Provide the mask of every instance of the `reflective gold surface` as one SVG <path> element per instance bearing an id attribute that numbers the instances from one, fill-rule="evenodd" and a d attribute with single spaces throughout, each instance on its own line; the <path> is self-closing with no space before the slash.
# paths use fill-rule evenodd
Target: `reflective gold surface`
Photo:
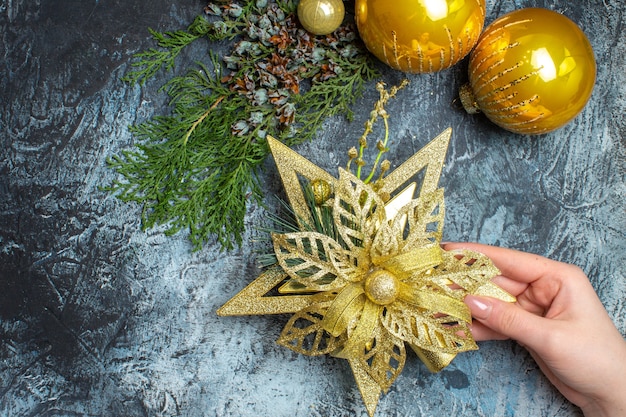
<path id="1" fill-rule="evenodd" d="M 412 73 L 426 73 L 438 71 L 450 67 L 467 55 L 476 43 L 483 27 L 485 12 L 485 0 L 357 0 L 355 9 L 357 26 L 361 37 L 369 50 L 379 59 L 395 69 Z"/>
<path id="2" fill-rule="evenodd" d="M 530 8 L 515 11 L 498 19 L 486 28 L 470 58 L 469 67 L 469 79 L 474 103 L 491 121 L 510 131 L 526 134 L 537 134 L 552 131 L 566 124 L 580 112 L 588 101 L 595 83 L 596 65 L 591 45 L 585 35 L 576 24 L 563 15 L 546 9 Z"/>
<path id="3" fill-rule="evenodd" d="M 343 4 L 343 0 L 301 0 L 298 4 L 297 14 L 301 24 L 308 31 L 316 35 L 325 35 L 334 31 L 340 26 L 343 21 L 345 13 L 345 9 Z"/>

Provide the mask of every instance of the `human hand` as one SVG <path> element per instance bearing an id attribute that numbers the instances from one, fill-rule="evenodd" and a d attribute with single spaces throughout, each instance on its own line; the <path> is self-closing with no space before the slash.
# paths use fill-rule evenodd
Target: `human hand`
<path id="1" fill-rule="evenodd" d="M 626 342 L 612 322 L 584 272 L 576 266 L 555 261 L 536 255 L 487 245 L 464 243 L 448 243 L 443 245 L 445 250 L 470 249 L 487 255 L 501 271 L 501 275 L 494 278 L 493 282 L 518 298 L 514 304 L 488 297 L 468 296 L 464 299 L 475 319 L 471 329 L 475 340 L 514 339 L 527 349 L 536 361 L 545 375 L 566 398 L 581 408 L 586 417 L 611 417 L 626 416 Z"/>

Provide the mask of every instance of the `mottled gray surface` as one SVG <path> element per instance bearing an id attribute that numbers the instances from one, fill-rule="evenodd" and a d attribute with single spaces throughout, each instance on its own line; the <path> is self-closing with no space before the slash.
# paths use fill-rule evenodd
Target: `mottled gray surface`
<path id="1" fill-rule="evenodd" d="M 0 150 L 0 416 L 366 416 L 365 410 L 346 361 L 300 356 L 274 344 L 286 317 L 218 318 L 214 311 L 258 274 L 253 255 L 266 248 L 254 226 L 262 223 L 267 210 L 251 205 L 243 248 L 224 254 L 212 242 L 194 254 L 184 234 L 167 239 L 159 230 L 139 231 L 139 207 L 123 204 L 98 190 L 115 178 L 104 160 L 134 143 L 126 126 L 164 112 L 164 97 L 156 92 L 158 81 L 142 89 L 120 83 L 132 54 L 151 45 L 146 29 L 173 30 L 185 27 L 202 8 L 203 2 L 133 1 L 63 1 L 1 0 L 0 5 L 1 48 L 0 71 Z M 626 332 L 624 173 L 626 125 L 625 3 L 621 0 L 589 1 L 520 1 L 488 0 L 488 22 L 517 7 L 542 6 L 562 12 L 582 26 L 595 49 L 598 65 L 597 84 L 590 103 L 574 122 L 555 133 L 533 138 L 506 133 L 479 116 L 470 117 L 452 105 L 458 86 L 466 80 L 464 63 L 441 73 L 411 77 L 412 83 L 390 106 L 394 157 L 402 161 L 449 125 L 455 130 L 440 183 L 446 188 L 445 240 L 471 240 L 517 248 L 578 264 L 586 271 L 622 334 Z M 482 343 L 479 351 L 462 354 L 442 373 L 431 375 L 415 356 L 410 355 L 403 373 L 379 404 L 377 416 L 577 416 L 579 412 L 552 388 L 527 353 L 513 342 Z M 363 110 L 352 125 L 341 119 L 330 120 L 315 142 L 298 147 L 298 151 L 330 171 L 345 163 L 343 152 L 357 139 L 376 94 L 372 88 L 357 106 Z M 268 195 L 280 191 L 280 184 L 271 159 L 263 175 Z M 201 47 L 193 49 L 184 62 L 207 58 Z M 388 70 L 383 77 L 390 84 L 400 79 L 400 74 Z"/>

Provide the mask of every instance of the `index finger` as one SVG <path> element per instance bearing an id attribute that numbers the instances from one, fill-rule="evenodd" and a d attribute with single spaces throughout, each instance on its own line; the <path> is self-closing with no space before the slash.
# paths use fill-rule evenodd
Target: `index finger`
<path id="1" fill-rule="evenodd" d="M 483 254 L 490 258 L 496 266 L 500 270 L 502 275 L 513 280 L 529 284 L 536 281 L 550 273 L 554 268 L 554 263 L 556 262 L 542 256 L 511 249 L 475 243 L 447 243 L 442 245 L 444 250 L 465 249 L 472 250 Z"/>

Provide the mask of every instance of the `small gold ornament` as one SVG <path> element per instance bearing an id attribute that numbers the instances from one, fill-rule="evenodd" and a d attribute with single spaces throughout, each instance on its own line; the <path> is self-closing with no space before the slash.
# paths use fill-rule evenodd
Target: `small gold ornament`
<path id="1" fill-rule="evenodd" d="M 315 203 L 319 206 L 323 205 L 330 197 L 332 193 L 332 188 L 330 184 L 326 181 L 318 179 L 316 179 L 310 182 L 310 186 L 312 190 Z"/>
<path id="2" fill-rule="evenodd" d="M 539 8 L 527 8 L 514 11 L 499 18 L 486 28 L 470 57 L 469 66 L 469 84 L 461 88 L 460 95 L 461 101 L 468 113 L 482 112 L 494 123 L 507 130 L 522 134 L 538 134 L 550 132 L 568 123 L 583 109 L 590 97 L 595 83 L 596 65 L 593 51 L 589 41 L 580 28 L 568 18 L 556 12 Z"/>
<path id="3" fill-rule="evenodd" d="M 379 59 L 395 69 L 411 73 L 429 73 L 439 71 L 454 65 L 469 53 L 476 43 L 483 27 L 485 15 L 485 0 L 357 0 L 355 9 L 357 26 L 361 37 L 368 49 Z"/>
<path id="4" fill-rule="evenodd" d="M 387 391 L 401 372 L 405 363 L 407 346 L 412 349 L 431 371 L 436 372 L 448 365 L 457 353 L 477 348 L 470 331 L 471 313 L 462 300 L 468 294 L 488 295 L 510 301 L 516 300 L 490 281 L 499 271 L 486 256 L 472 251 L 444 251 L 440 246 L 445 215 L 443 193 L 438 184 L 452 130 L 448 129 L 386 176 L 377 190 L 350 172 L 340 168 L 337 179 L 280 142 L 268 136 L 268 141 L 300 231 L 271 234 L 278 266 L 267 270 L 217 311 L 221 316 L 257 314 L 293 314 L 280 335 L 278 343 L 298 353 L 314 356 L 329 354 L 349 362 L 369 415 L 373 416 L 381 393 Z M 324 206 L 330 210 L 334 233 L 327 234 L 310 228 L 318 207 L 311 208 L 306 199 L 302 180 L 327 182 L 334 191 Z M 424 174 L 421 186 L 412 181 L 422 169 Z M 394 196 L 387 203 L 381 197 L 382 193 Z"/>
<path id="5" fill-rule="evenodd" d="M 343 0 L 300 0 L 297 9 L 297 15 L 302 26 L 309 32 L 315 35 L 324 35 L 332 33 L 340 26 L 344 19 L 345 11 Z"/>

